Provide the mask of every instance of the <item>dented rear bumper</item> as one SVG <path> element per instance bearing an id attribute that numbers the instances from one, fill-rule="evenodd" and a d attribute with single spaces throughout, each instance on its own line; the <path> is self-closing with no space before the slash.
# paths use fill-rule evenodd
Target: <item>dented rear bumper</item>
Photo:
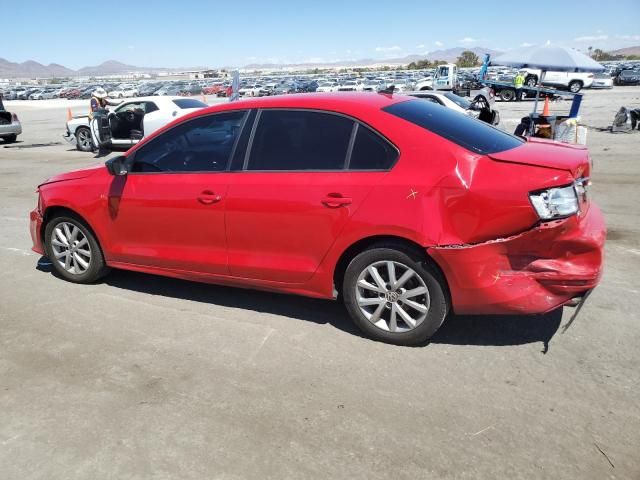
<path id="1" fill-rule="evenodd" d="M 584 295 L 599 283 L 602 273 L 606 230 L 603 217 L 597 206 L 591 202 L 587 212 L 564 219 L 543 223 L 532 229 L 514 236 L 471 245 L 432 247 L 428 249 L 431 256 L 441 267 L 447 279 L 450 290 L 453 309 L 457 314 L 507 314 L 512 313 L 529 314 L 544 313 L 571 302 L 572 298 Z"/>

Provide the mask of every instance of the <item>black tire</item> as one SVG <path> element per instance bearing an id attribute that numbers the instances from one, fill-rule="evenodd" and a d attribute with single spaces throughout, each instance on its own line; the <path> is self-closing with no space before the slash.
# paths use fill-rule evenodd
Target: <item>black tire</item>
<path id="1" fill-rule="evenodd" d="M 537 84 L 538 79 L 537 78 L 535 75 L 531 75 L 525 78 L 525 85 L 531 87 L 535 87 Z"/>
<path id="2" fill-rule="evenodd" d="M 425 86 L 421 88 L 420 91 L 428 91 L 433 90 L 432 87 Z"/>
<path id="3" fill-rule="evenodd" d="M 91 152 L 96 148 L 93 144 L 92 136 L 89 127 L 79 127 L 76 131 L 75 135 L 76 139 L 76 146 L 77 150 L 85 152 Z"/>
<path id="4" fill-rule="evenodd" d="M 575 80 L 570 82 L 568 86 L 568 90 L 572 93 L 577 93 L 582 89 L 583 85 L 581 81 L 580 81 Z"/>
<path id="5" fill-rule="evenodd" d="M 9 135 L 4 137 L 4 141 L 6 144 L 10 144 L 16 142 L 17 138 L 17 135 L 13 134 L 15 135 Z"/>
<path id="6" fill-rule="evenodd" d="M 506 101 L 513 101 L 515 98 L 515 91 L 510 89 L 505 89 L 501 90 L 499 95 L 500 95 L 501 100 Z"/>
<path id="7" fill-rule="evenodd" d="M 348 265 L 345 272 L 342 288 L 342 295 L 345 306 L 356 326 L 368 337 L 375 340 L 402 346 L 417 346 L 422 345 L 431 338 L 442 324 L 449 310 L 449 304 L 446 286 L 445 282 L 438 270 L 416 252 L 398 245 L 391 244 L 376 246 L 357 255 Z M 391 332 L 380 328 L 369 321 L 362 312 L 358 305 L 356 284 L 361 273 L 365 271 L 369 265 L 382 261 L 388 261 L 400 263 L 414 270 L 422 280 L 427 288 L 430 302 L 425 319 L 417 326 L 410 330 L 403 332 Z M 385 308 L 389 309 L 391 304 L 387 304 Z"/>
<path id="8" fill-rule="evenodd" d="M 102 251 L 94 234 L 84 221 L 75 215 L 66 214 L 52 218 L 46 225 L 44 235 L 45 253 L 50 260 L 56 272 L 65 279 L 71 282 L 85 284 L 93 283 L 104 276 L 109 273 L 110 269 L 106 265 Z M 64 222 L 74 225 L 79 228 L 81 232 L 88 241 L 90 247 L 91 255 L 88 268 L 83 273 L 75 274 L 69 272 L 56 260 L 52 245 L 52 237 L 55 227 Z"/>

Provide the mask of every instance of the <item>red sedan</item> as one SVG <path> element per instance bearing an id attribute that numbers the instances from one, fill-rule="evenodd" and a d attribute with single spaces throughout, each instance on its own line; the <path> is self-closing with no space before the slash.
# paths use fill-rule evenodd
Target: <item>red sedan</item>
<path id="1" fill-rule="evenodd" d="M 146 138 L 125 154 L 102 165 L 58 175 L 39 186 L 38 206 L 31 214 L 31 233 L 35 251 L 50 258 L 60 276 L 77 283 L 95 282 L 113 267 L 206 282 L 326 298 L 341 297 L 355 323 L 371 338 L 404 345 L 420 344 L 435 333 L 450 310 L 462 314 L 541 313 L 569 304 L 595 287 L 601 278 L 605 229 L 600 211 L 588 196 L 590 158 L 585 148 L 515 137 L 486 124 L 433 103 L 404 96 L 367 93 L 341 93 L 267 97 L 211 107 L 181 118 Z"/>

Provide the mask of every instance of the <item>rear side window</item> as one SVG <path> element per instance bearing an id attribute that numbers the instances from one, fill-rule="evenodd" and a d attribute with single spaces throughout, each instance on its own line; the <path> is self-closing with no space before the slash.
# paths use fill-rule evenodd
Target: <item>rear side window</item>
<path id="1" fill-rule="evenodd" d="M 520 146 L 524 141 L 519 138 L 504 132 L 484 122 L 435 104 L 418 100 L 411 100 L 394 104 L 383 109 L 383 110 L 432 132 L 473 152 L 481 154 L 488 154 L 508 150 Z"/>
<path id="2" fill-rule="evenodd" d="M 360 124 L 358 128 L 349 164 L 349 170 L 385 170 L 390 168 L 396 160 L 398 154 L 395 148 L 386 140 L 366 127 Z"/>
<path id="3" fill-rule="evenodd" d="M 260 114 L 246 170 L 282 171 L 299 170 L 342 170 L 344 167 L 354 122 L 342 116 L 326 113 L 290 110 L 263 110 Z"/>
<path id="4" fill-rule="evenodd" d="M 199 108 L 208 107 L 207 103 L 194 99 L 187 98 L 183 99 L 176 99 L 172 101 L 178 108 L 182 109 Z"/>

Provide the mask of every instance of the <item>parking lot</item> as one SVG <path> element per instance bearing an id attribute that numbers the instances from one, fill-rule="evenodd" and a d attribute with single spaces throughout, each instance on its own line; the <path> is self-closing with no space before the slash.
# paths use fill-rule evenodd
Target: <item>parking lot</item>
<path id="1" fill-rule="evenodd" d="M 640 105 L 640 87 L 622 87 L 604 91 L 586 91 L 581 112 L 594 165 L 592 195 L 604 212 L 608 228 L 605 276 L 569 329 L 562 332 L 576 310 L 569 308 L 542 316 L 450 316 L 430 344 L 419 348 L 396 347 L 362 338 L 339 303 L 194 283 L 116 270 L 101 283 L 85 286 L 55 278 L 47 261 L 31 251 L 27 213 L 36 206 L 35 186 L 50 175 L 104 161 L 77 150 L 62 140 L 67 108 L 83 114 L 89 101 L 46 100 L 4 102 L 7 109 L 19 115 L 24 131 L 14 145 L 0 145 L 0 260 L 4 274 L 0 280 L 0 477 L 8 479 L 131 478 L 231 479 L 242 478 L 347 478 L 358 479 L 476 478 L 640 479 L 640 328 L 640 191 L 640 132 L 615 134 L 605 131 L 620 106 Z M 497 102 L 504 130 L 511 131 L 532 106 L 532 102 Z M 552 111 L 569 110 L 568 102 L 552 103 Z"/>

